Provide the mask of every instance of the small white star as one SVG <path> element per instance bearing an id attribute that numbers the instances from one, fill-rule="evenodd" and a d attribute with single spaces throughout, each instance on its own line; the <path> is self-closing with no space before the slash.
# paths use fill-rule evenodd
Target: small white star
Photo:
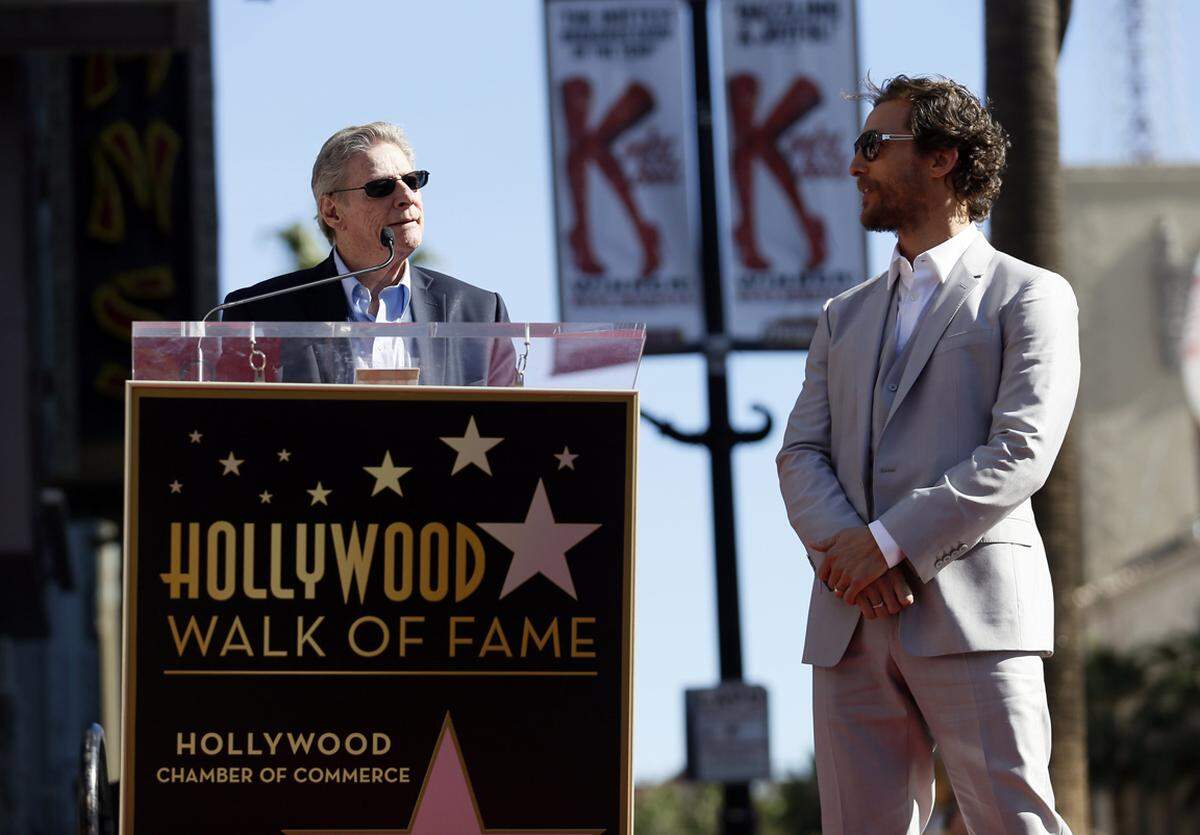
<path id="1" fill-rule="evenodd" d="M 202 434 L 198 430 L 194 430 L 193 432 L 189 434 L 190 442 L 193 444 L 199 444 L 202 438 Z"/>
<path id="2" fill-rule="evenodd" d="M 327 496 L 331 494 L 333 490 L 324 489 L 319 480 L 315 488 L 307 491 L 313 498 L 309 506 L 314 506 L 319 503 L 328 506 L 327 500 Z"/>
<path id="3" fill-rule="evenodd" d="M 169 486 L 171 494 L 180 494 L 182 491 L 182 484 L 176 479 Z"/>
<path id="4" fill-rule="evenodd" d="M 399 482 L 400 478 L 413 469 L 409 467 L 398 467 L 394 466 L 389 452 L 385 451 L 382 465 L 375 467 L 364 467 L 363 469 L 375 478 L 375 484 L 371 494 L 373 497 L 385 489 L 393 490 L 397 495 L 403 495 Z"/>
<path id="5" fill-rule="evenodd" d="M 470 465 L 475 465 L 488 475 L 492 474 L 486 453 L 505 439 L 498 437 L 481 437 L 478 432 L 473 415 L 469 420 L 468 426 L 464 435 L 460 437 L 443 437 L 439 439 L 457 451 L 457 455 L 452 470 L 452 475 L 456 474 Z"/>
<path id="6" fill-rule="evenodd" d="M 285 448 L 280 450 L 277 454 L 280 462 L 290 462 L 291 452 Z"/>
<path id="7" fill-rule="evenodd" d="M 569 447 L 564 446 L 563 452 L 553 455 L 559 462 L 558 470 L 567 469 L 575 470 L 574 463 L 575 459 L 580 455 L 570 453 Z"/>
<path id="8" fill-rule="evenodd" d="M 244 463 L 244 459 L 236 459 L 233 452 L 231 451 L 226 459 L 221 459 L 217 462 L 223 465 L 222 477 L 231 473 L 240 476 L 239 466 Z"/>
<path id="9" fill-rule="evenodd" d="M 259 494 L 260 502 L 262 504 L 270 504 L 273 497 L 272 494 L 267 491 L 262 492 L 264 493 Z"/>

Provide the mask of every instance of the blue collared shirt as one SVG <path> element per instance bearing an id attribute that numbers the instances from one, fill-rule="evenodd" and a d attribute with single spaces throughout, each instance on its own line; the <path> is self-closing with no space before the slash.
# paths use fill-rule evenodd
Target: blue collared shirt
<path id="1" fill-rule="evenodd" d="M 346 278 L 341 282 L 347 301 L 349 312 L 348 321 L 371 322 L 412 322 L 409 302 L 411 297 L 410 265 L 405 259 L 400 275 L 400 281 L 383 289 L 379 298 L 379 305 L 376 315 L 372 316 L 370 312 L 370 291 L 356 278 Z M 333 253 L 338 274 L 350 271 L 335 247 Z"/>
<path id="2" fill-rule="evenodd" d="M 349 313 L 346 320 L 351 322 L 392 323 L 412 322 L 411 305 L 410 265 L 406 259 L 400 274 L 400 280 L 382 290 L 379 297 L 379 305 L 375 315 L 370 314 L 371 292 L 354 277 L 343 279 L 341 283 L 346 296 Z M 376 337 L 354 340 L 354 359 L 356 368 L 401 368 L 412 365 L 412 354 L 404 338 Z M 337 273 L 350 272 L 335 247 L 333 253 Z"/>

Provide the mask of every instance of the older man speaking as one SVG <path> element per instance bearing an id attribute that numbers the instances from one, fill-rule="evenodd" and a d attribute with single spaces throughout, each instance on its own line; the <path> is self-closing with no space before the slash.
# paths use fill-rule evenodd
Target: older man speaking
<path id="1" fill-rule="evenodd" d="M 314 163 L 311 182 L 319 225 L 333 247 L 328 258 L 314 267 L 282 275 L 230 293 L 224 301 L 228 304 L 365 269 L 387 260 L 388 250 L 380 237 L 392 230 L 396 255 L 388 266 L 353 277 L 234 306 L 222 311 L 225 321 L 504 322 L 510 321 L 501 295 L 411 263 L 410 257 L 422 242 L 425 218 L 420 190 L 428 181 L 430 172 L 415 169 L 412 147 L 399 127 L 383 121 L 341 129 L 324 143 Z M 512 380 L 511 343 L 500 341 L 505 350 L 480 352 L 479 339 L 460 346 L 441 340 L 390 340 L 389 356 L 379 356 L 384 340 L 375 340 L 374 356 L 357 358 L 358 364 L 421 365 L 423 383 L 453 385 L 504 384 Z M 323 367 L 321 377 L 344 378 Z M 421 356 L 409 356 L 412 348 Z"/>

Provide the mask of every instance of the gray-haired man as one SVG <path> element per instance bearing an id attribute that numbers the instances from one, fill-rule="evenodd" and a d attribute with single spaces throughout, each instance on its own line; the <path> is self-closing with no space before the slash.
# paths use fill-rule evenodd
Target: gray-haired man
<path id="1" fill-rule="evenodd" d="M 224 312 L 225 321 L 498 322 L 510 321 L 501 295 L 412 263 L 409 258 L 422 242 L 425 218 L 420 190 L 430 177 L 427 171 L 415 170 L 412 149 L 401 128 L 384 121 L 341 129 L 324 143 L 313 166 L 312 187 L 319 225 L 333 247 L 328 258 L 312 268 L 283 275 L 231 292 L 224 301 L 233 302 L 362 269 L 385 260 L 388 253 L 379 236 L 386 227 L 394 232 L 396 257 L 390 266 L 352 278 L 231 308 Z M 408 359 L 422 367 L 422 383 L 449 385 L 507 384 L 513 376 L 510 344 L 505 340 L 495 343 L 508 350 L 480 351 L 480 340 L 466 340 L 461 344 L 443 340 L 408 343 L 422 355 Z M 345 378 L 330 371 L 328 361 L 321 363 L 321 377 Z"/>

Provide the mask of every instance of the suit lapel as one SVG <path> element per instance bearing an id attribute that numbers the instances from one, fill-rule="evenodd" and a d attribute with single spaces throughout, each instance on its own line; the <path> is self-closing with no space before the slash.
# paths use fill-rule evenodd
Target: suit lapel
<path id="1" fill-rule="evenodd" d="M 847 357 L 846 368 L 851 369 L 851 395 L 854 399 L 854 412 L 856 424 L 850 437 L 857 439 L 857 452 L 862 479 L 856 483 L 847 485 L 847 494 L 855 508 L 864 516 L 868 511 L 868 495 L 865 486 L 869 484 L 871 461 L 870 454 L 873 392 L 878 369 L 881 345 L 891 296 L 885 273 L 874 280 L 874 284 L 862 294 L 861 306 L 846 326 L 863 337 L 846 341 L 847 350 L 853 353 Z"/>
<path id="2" fill-rule="evenodd" d="M 445 297 L 437 287 L 437 283 L 433 276 L 421 268 L 410 263 L 410 277 L 412 316 L 413 322 L 442 322 L 447 321 L 445 314 Z"/>
<path id="3" fill-rule="evenodd" d="M 434 276 L 410 262 L 411 311 L 413 323 L 434 323 L 447 321 L 445 296 L 438 287 Z M 446 338 L 415 337 L 412 345 L 421 373 L 420 384 L 425 385 L 445 385 L 446 357 Z"/>
<path id="4" fill-rule="evenodd" d="M 341 282 L 332 281 L 297 294 L 297 300 L 301 308 L 304 322 L 346 322 L 349 314 L 344 291 Z M 344 339 L 321 339 L 312 341 L 309 347 L 321 381 L 326 383 L 345 382 L 345 368 L 353 368 L 353 361 L 349 346 Z M 330 278 L 338 273 L 332 250 L 329 257 L 313 268 L 306 281 Z"/>
<path id="5" fill-rule="evenodd" d="M 345 294 L 341 282 L 331 282 L 300 293 L 300 301 L 304 311 L 306 321 L 321 322 L 343 322 L 347 320 L 348 312 Z M 332 252 L 328 258 L 313 268 L 311 277 L 305 280 L 310 281 L 331 277 L 338 274 Z"/>
<path id="6" fill-rule="evenodd" d="M 979 285 L 983 274 L 995 251 L 981 234 L 967 250 L 940 289 L 912 337 L 914 342 L 884 426 L 888 423 L 926 365 L 934 349 L 969 294 Z"/>
<path id="7" fill-rule="evenodd" d="M 877 376 L 883 336 L 892 296 L 885 273 L 876 280 L 874 287 L 865 295 L 861 315 L 861 332 L 869 337 L 853 342 L 859 354 L 854 363 L 856 377 L 855 386 L 859 415 L 866 415 L 859 429 L 865 451 L 870 445 L 873 392 Z"/>

